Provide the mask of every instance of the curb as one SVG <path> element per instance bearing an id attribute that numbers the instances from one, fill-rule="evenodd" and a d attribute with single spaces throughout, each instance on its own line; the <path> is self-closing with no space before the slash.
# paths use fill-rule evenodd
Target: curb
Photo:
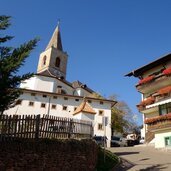
<path id="1" fill-rule="evenodd" d="M 119 157 L 119 161 L 117 165 L 113 167 L 111 171 L 123 171 L 124 168 L 124 170 L 127 169 L 127 170 L 133 167 L 134 165 L 135 167 L 135 164 L 121 157 Z"/>
<path id="2" fill-rule="evenodd" d="M 118 163 L 113 167 L 111 171 L 116 171 L 113 169 L 116 169 L 122 162 L 121 158 L 119 156 L 118 158 Z"/>

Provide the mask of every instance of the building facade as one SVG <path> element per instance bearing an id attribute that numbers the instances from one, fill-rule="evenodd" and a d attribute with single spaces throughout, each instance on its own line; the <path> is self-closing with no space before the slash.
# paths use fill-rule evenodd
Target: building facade
<path id="1" fill-rule="evenodd" d="M 63 51 L 60 31 L 59 26 L 57 26 L 45 50 L 40 55 L 37 69 L 37 73 L 31 78 L 21 83 L 20 88 L 22 92 L 14 107 L 9 109 L 4 112 L 4 114 L 13 115 L 29 115 L 33 114 L 36 115 L 40 114 L 44 114 L 62 117 L 74 118 L 78 119 L 91 121 L 93 125 L 94 129 L 94 135 L 104 136 L 105 131 L 108 140 L 107 143 L 108 148 L 110 146 L 111 134 L 111 108 L 116 102 L 111 100 L 95 98 L 92 94 L 96 93 L 85 84 L 84 84 L 79 81 L 70 82 L 66 80 L 67 66 L 68 57 L 67 53 Z M 108 125 L 104 126 L 102 121 L 104 117 L 107 118 L 107 124 Z"/>
<path id="2" fill-rule="evenodd" d="M 136 84 L 136 89 L 140 92 L 142 97 L 140 102 L 137 106 L 139 110 L 143 115 L 143 128 L 142 133 L 144 134 L 146 143 L 154 143 L 156 148 L 170 148 L 171 146 L 171 54 L 162 57 L 146 65 L 127 74 L 125 75 L 128 76 L 132 76 L 137 77 L 140 79 L 137 85 Z"/>

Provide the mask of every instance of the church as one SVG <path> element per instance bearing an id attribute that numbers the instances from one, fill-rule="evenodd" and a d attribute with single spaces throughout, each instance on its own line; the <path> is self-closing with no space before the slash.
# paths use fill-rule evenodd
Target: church
<path id="1" fill-rule="evenodd" d="M 4 112 L 4 114 L 13 115 L 32 115 L 44 114 L 56 116 L 61 117 L 73 118 L 83 120 L 92 121 L 94 130 L 94 135 L 100 136 L 104 136 L 104 132 L 107 137 L 107 146 L 110 147 L 111 133 L 111 107 L 117 103 L 115 101 L 99 98 L 94 97 L 93 95 L 95 92 L 85 84 L 81 83 L 80 81 L 76 81 L 70 82 L 66 80 L 67 66 L 68 58 L 68 54 L 65 52 L 63 50 L 61 35 L 59 26 L 58 24 L 46 48 L 40 55 L 38 63 L 37 72 L 34 76 L 20 84 L 20 88 L 22 92 L 14 107 L 9 109 Z M 104 117 L 106 121 L 104 126 Z"/>

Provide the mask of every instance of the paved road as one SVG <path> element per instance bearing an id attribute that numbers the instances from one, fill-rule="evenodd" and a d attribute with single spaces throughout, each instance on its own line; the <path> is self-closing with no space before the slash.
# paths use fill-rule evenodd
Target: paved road
<path id="1" fill-rule="evenodd" d="M 171 152 L 168 152 L 154 149 L 154 147 L 150 146 L 141 145 L 137 146 L 139 145 L 132 147 L 115 147 L 107 149 L 114 153 L 120 157 L 121 157 L 121 165 L 112 171 L 114 171 L 157 171 L 171 171 Z"/>

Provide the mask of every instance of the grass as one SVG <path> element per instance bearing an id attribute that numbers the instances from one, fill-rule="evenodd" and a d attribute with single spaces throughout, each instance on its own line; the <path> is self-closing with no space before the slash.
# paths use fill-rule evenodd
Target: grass
<path id="1" fill-rule="evenodd" d="M 104 159 L 104 149 L 103 149 L 100 147 L 99 146 L 98 153 L 98 158 L 96 166 L 96 171 L 109 171 L 117 164 L 119 160 L 118 157 L 111 152 L 106 150 L 105 153 L 105 162 Z"/>

